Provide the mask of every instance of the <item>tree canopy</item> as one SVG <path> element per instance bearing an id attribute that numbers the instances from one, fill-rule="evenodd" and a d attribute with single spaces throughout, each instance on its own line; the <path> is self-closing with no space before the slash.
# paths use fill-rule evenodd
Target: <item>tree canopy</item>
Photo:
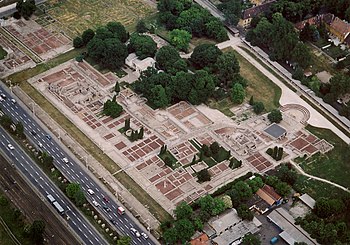
<path id="1" fill-rule="evenodd" d="M 146 35 L 142 35 L 137 33 L 133 33 L 130 37 L 130 42 L 128 46 L 129 52 L 135 52 L 139 59 L 144 59 L 147 57 L 154 57 L 155 54 L 157 50 L 157 45 L 151 37 Z"/>
<path id="2" fill-rule="evenodd" d="M 191 55 L 190 59 L 189 59 L 192 63 L 197 69 L 201 69 L 205 67 L 212 67 L 216 62 L 219 56 L 222 55 L 222 52 L 216 45 L 212 44 L 202 44 L 195 47 L 192 54 Z"/>
<path id="3" fill-rule="evenodd" d="M 16 8 L 18 12 L 20 15 L 21 16 L 27 20 L 31 17 L 31 15 L 35 12 L 36 8 L 35 0 L 19 0 L 16 4 Z"/>
<path id="4" fill-rule="evenodd" d="M 269 119 L 271 123 L 280 123 L 278 122 L 282 121 L 283 117 L 282 119 L 282 114 L 280 110 L 277 109 L 273 109 L 268 115 L 268 119 Z"/>
<path id="5" fill-rule="evenodd" d="M 177 29 L 173 29 L 175 30 L 170 31 L 169 35 L 171 44 L 175 46 L 178 49 L 186 52 L 187 51 L 189 47 L 189 43 L 192 37 L 191 33 L 185 30 Z"/>

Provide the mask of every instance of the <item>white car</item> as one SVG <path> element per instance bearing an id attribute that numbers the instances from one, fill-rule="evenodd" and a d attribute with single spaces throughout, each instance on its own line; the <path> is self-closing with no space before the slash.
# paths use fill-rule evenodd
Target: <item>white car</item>
<path id="1" fill-rule="evenodd" d="M 130 230 L 136 237 L 140 237 L 142 235 L 138 232 L 140 231 L 138 231 L 134 228 L 130 228 Z"/>
<path id="2" fill-rule="evenodd" d="M 92 189 L 88 189 L 87 191 L 90 195 L 94 195 L 94 191 Z"/>
<path id="3" fill-rule="evenodd" d="M 12 150 L 16 149 L 11 145 L 13 144 L 8 144 L 8 148 L 11 150 Z"/>
<path id="4" fill-rule="evenodd" d="M 6 95 L 3 93 L 1 93 L 1 97 L 5 99 L 6 99 Z"/>
<path id="5" fill-rule="evenodd" d="M 41 148 L 43 148 L 43 144 L 40 142 L 39 141 L 38 146 Z"/>
<path id="6" fill-rule="evenodd" d="M 141 235 L 143 237 L 145 238 L 143 239 L 148 239 L 148 235 L 146 233 L 142 232 Z"/>
<path id="7" fill-rule="evenodd" d="M 11 99 L 11 102 L 14 104 L 16 104 L 16 100 L 15 99 Z"/>
<path id="8" fill-rule="evenodd" d="M 4 101 L 4 100 L 1 96 L 0 98 L 0 102 Z"/>
<path id="9" fill-rule="evenodd" d="M 69 161 L 67 158 L 63 158 L 63 160 L 62 158 L 63 162 L 67 163 L 68 165 Z"/>
<path id="10" fill-rule="evenodd" d="M 100 205 L 97 201 L 93 200 L 92 202 L 95 207 L 101 206 Z"/>

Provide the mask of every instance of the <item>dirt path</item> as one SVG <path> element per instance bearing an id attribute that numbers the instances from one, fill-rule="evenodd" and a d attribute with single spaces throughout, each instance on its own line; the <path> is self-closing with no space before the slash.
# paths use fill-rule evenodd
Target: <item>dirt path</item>
<path id="1" fill-rule="evenodd" d="M 31 222 L 38 219 L 44 220 L 46 225 L 45 230 L 44 237 L 47 241 L 47 244 L 57 245 L 76 244 L 80 244 L 79 242 L 61 222 L 58 217 L 54 214 L 31 188 L 28 184 L 16 170 L 0 155 L 0 187 L 11 201 L 24 215 L 27 221 Z"/>

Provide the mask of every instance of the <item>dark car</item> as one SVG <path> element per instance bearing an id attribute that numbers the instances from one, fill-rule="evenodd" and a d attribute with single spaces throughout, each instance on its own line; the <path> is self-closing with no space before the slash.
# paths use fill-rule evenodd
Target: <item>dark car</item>
<path id="1" fill-rule="evenodd" d="M 103 204 L 103 209 L 108 212 L 112 211 L 111 210 L 108 206 L 104 205 Z"/>
<path id="2" fill-rule="evenodd" d="M 49 141 L 50 140 L 53 138 L 51 136 L 47 134 L 46 137 Z"/>
<path id="3" fill-rule="evenodd" d="M 118 223 L 113 219 L 110 219 L 111 223 L 115 225 Z"/>
<path id="4" fill-rule="evenodd" d="M 34 136 L 38 134 L 34 131 L 29 132 Z"/>
<path id="5" fill-rule="evenodd" d="M 109 201 L 108 197 L 104 196 L 103 199 L 104 201 L 108 203 Z"/>

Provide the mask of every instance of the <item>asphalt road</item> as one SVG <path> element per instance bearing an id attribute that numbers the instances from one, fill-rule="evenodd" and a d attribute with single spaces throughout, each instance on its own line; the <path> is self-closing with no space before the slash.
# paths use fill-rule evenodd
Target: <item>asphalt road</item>
<path id="1" fill-rule="evenodd" d="M 11 166 L 11 164 L 2 156 L 2 152 L 0 148 L 0 188 L 5 196 L 10 199 L 12 204 L 24 214 L 27 224 L 39 219 L 45 221 L 45 228 L 44 237 L 46 244 L 55 245 L 77 244 L 81 243 L 79 238 L 78 240 L 66 225 L 62 225 L 62 219 L 55 209 L 42 196 L 37 194 L 37 189 L 28 183 L 27 178 L 24 178 L 16 168 Z"/>
<path id="2" fill-rule="evenodd" d="M 89 171 L 82 167 L 82 164 L 78 164 L 76 159 L 69 153 L 65 152 L 57 141 L 49 132 L 44 129 L 33 119 L 31 114 L 29 114 L 22 108 L 20 104 L 11 102 L 11 96 L 4 88 L 0 86 L 0 94 L 4 93 L 7 97 L 4 101 L 0 102 L 0 105 L 4 112 L 10 116 L 15 121 L 21 121 L 24 126 L 26 135 L 29 138 L 38 145 L 42 145 L 43 150 L 44 150 L 54 157 L 54 164 L 65 176 L 69 181 L 79 183 L 86 194 L 87 199 L 91 202 L 95 201 L 101 205 L 97 208 L 104 217 L 108 220 L 113 220 L 115 226 L 119 234 L 128 235 L 132 238 L 132 244 L 142 244 L 146 245 L 157 244 L 151 238 L 146 239 L 143 237 L 138 237 L 129 229 L 134 228 L 138 231 L 150 235 L 148 231 L 134 222 L 134 218 L 131 214 L 127 212 L 123 215 L 118 214 L 117 210 L 120 205 L 116 203 L 114 199 L 105 192 L 86 171 Z M 92 195 L 88 194 L 87 189 L 92 189 L 95 193 Z M 110 210 L 108 213 L 102 206 L 107 206 Z M 63 158 L 67 158 L 70 163 L 64 163 Z M 84 227 L 78 224 L 78 228 L 83 229 Z M 108 202 L 104 201 L 104 196 L 109 200 Z M 34 136 L 32 132 L 35 132 Z"/>

